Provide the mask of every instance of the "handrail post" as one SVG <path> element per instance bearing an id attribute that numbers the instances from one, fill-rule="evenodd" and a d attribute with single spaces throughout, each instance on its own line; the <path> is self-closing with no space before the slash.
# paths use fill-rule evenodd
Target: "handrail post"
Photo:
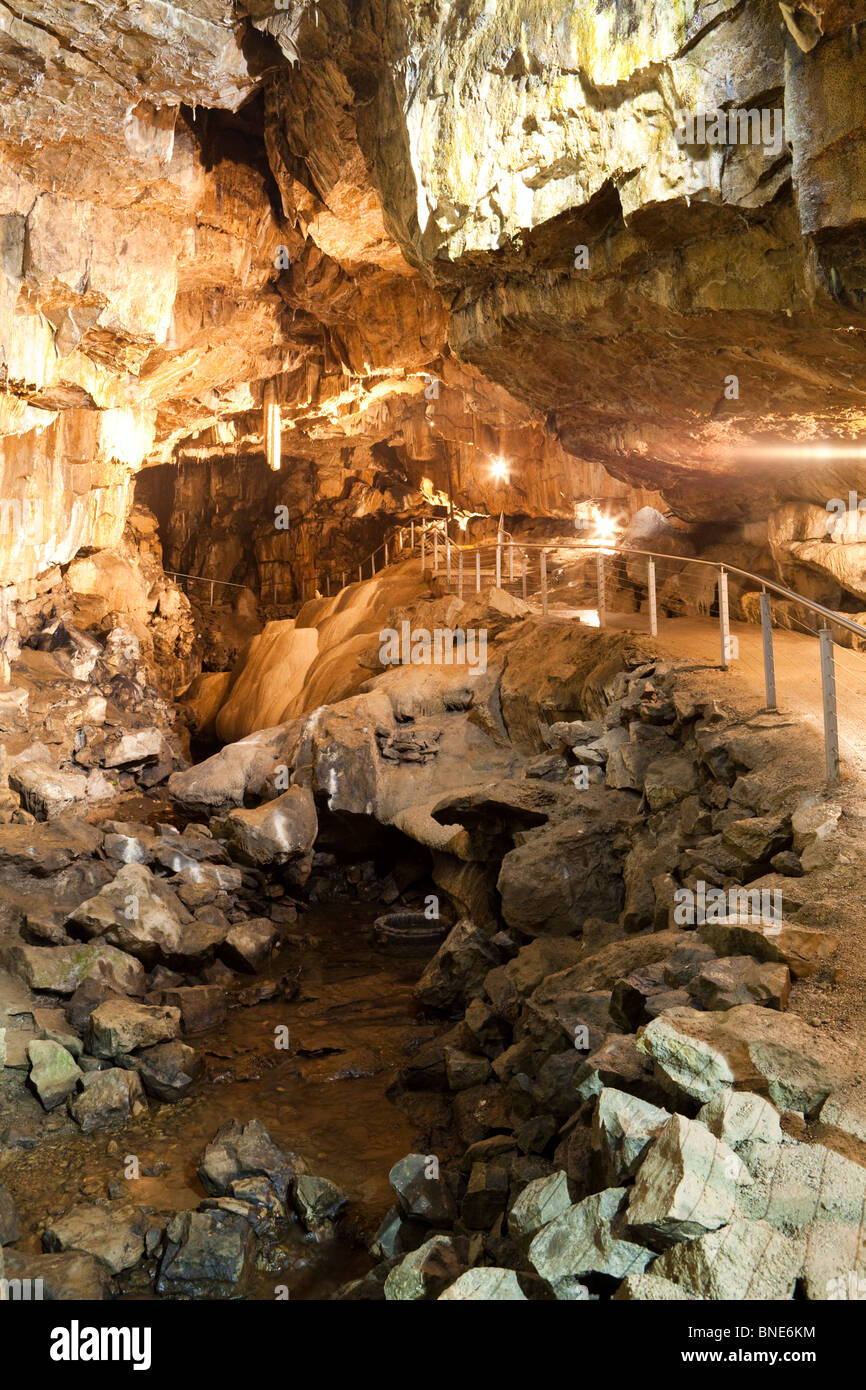
<path id="1" fill-rule="evenodd" d="M 523 553 L 522 570 L 522 595 L 524 602 L 527 598 L 528 566 L 528 556 L 526 552 Z"/>
<path id="2" fill-rule="evenodd" d="M 210 606 L 213 606 L 214 602 L 214 589 L 215 587 L 213 579 L 210 583 Z"/>
<path id="3" fill-rule="evenodd" d="M 434 529 L 433 536 L 433 544 L 434 548 L 433 552 L 434 556 L 434 564 L 433 569 L 434 575 L 438 574 L 439 562 L 439 547 L 438 549 L 439 534 L 438 529 Z"/>
<path id="4" fill-rule="evenodd" d="M 458 598 L 462 600 L 463 596 L 463 583 L 464 557 L 462 547 L 458 552 Z"/>
<path id="5" fill-rule="evenodd" d="M 777 706 L 775 682 L 771 608 L 769 595 L 763 590 L 760 599 L 766 698 L 766 709 L 775 711 Z"/>
<path id="6" fill-rule="evenodd" d="M 387 567 L 389 563 L 389 553 L 387 539 L 384 543 L 384 567 L 388 568 Z"/>
<path id="7" fill-rule="evenodd" d="M 606 591 L 604 557 L 603 551 L 598 551 L 597 556 L 597 609 L 600 628 L 605 626 L 606 618 Z"/>
<path id="8" fill-rule="evenodd" d="M 540 563 L 541 591 L 542 605 L 542 612 L 545 617 L 548 613 L 547 570 L 547 550 L 541 550 Z"/>
<path id="9" fill-rule="evenodd" d="M 362 563 L 359 563 L 358 570 L 358 581 L 361 582 L 362 580 Z"/>
<path id="10" fill-rule="evenodd" d="M 514 545 L 513 541 L 509 541 L 509 582 L 514 582 Z"/>
<path id="11" fill-rule="evenodd" d="M 501 568 L 502 548 L 498 538 L 497 540 L 496 553 L 496 568 L 495 572 L 496 582 L 496 587 L 501 588 Z"/>
<path id="12" fill-rule="evenodd" d="M 476 551 L 476 593 L 481 594 L 481 558 L 480 547 Z"/>
<path id="13" fill-rule="evenodd" d="M 410 524 L 410 549 L 414 550 L 415 538 L 415 526 L 414 519 L 411 519 Z"/>
<path id="14" fill-rule="evenodd" d="M 425 567 L 426 553 L 426 529 L 423 529 L 421 534 L 420 549 L 421 567 L 422 575 Z"/>
<path id="15" fill-rule="evenodd" d="M 371 578 L 375 576 L 375 551 L 373 551 L 370 558 L 371 560 Z"/>
<path id="16" fill-rule="evenodd" d="M 446 540 L 446 574 L 447 582 L 450 584 L 452 577 L 451 548 L 451 544 L 450 537 L 446 534 L 445 542 Z"/>
<path id="17" fill-rule="evenodd" d="M 724 568 L 720 566 L 718 589 L 718 600 L 721 646 L 721 668 L 727 671 L 730 651 L 729 607 L 728 596 L 727 574 Z"/>
<path id="18" fill-rule="evenodd" d="M 825 626 L 819 633 L 821 664 L 822 696 L 825 740 L 825 763 L 828 783 L 834 785 L 838 783 L 840 773 L 834 661 L 832 635 L 829 627 Z"/>
<path id="19" fill-rule="evenodd" d="M 649 609 L 650 634 L 655 637 L 658 633 L 656 590 L 656 582 L 655 565 L 654 560 L 650 559 L 648 563 L 648 587 Z"/>

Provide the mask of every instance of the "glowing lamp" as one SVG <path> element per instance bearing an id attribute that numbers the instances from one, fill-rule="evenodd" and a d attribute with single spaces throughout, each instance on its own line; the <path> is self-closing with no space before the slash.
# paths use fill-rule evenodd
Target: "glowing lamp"
<path id="1" fill-rule="evenodd" d="M 263 395 L 263 428 L 265 451 L 268 465 L 272 471 L 279 471 L 281 466 L 281 427 L 280 406 L 276 396 L 275 382 L 270 381 L 265 384 Z"/>
<path id="2" fill-rule="evenodd" d="M 597 519 L 593 538 L 596 543 L 602 547 L 611 545 L 615 540 L 619 529 L 616 523 L 611 519 L 603 515 L 599 515 Z"/>

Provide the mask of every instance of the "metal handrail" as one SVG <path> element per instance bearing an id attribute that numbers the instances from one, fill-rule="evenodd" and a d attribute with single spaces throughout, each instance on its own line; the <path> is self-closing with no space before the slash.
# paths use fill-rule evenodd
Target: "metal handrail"
<path id="1" fill-rule="evenodd" d="M 752 581 L 763 589 L 770 589 L 775 593 L 795 602 L 824 618 L 826 622 L 842 626 L 862 639 L 866 636 L 866 628 L 817 602 L 807 598 L 767 577 L 721 561 L 711 561 L 694 557 L 651 551 L 629 546 L 558 542 L 508 542 L 504 545 L 514 544 L 517 549 L 526 552 L 532 550 L 539 551 L 572 550 L 588 555 L 599 554 L 639 555 L 684 564 L 694 564 L 741 576 Z M 462 545 L 458 542 L 450 541 L 453 549 L 466 551 L 502 549 L 496 542 Z"/>
<path id="2" fill-rule="evenodd" d="M 766 706 L 771 711 L 777 709 L 773 641 L 773 619 L 768 590 L 821 617 L 824 625 L 815 635 L 819 643 L 826 771 L 828 784 L 832 786 L 839 782 L 840 770 L 833 626 L 838 626 L 857 635 L 861 642 L 866 636 L 866 629 L 853 621 L 769 578 L 724 562 L 653 551 L 625 545 L 580 542 L 529 544 L 523 550 L 522 574 L 517 582 L 522 584 L 524 600 L 527 596 L 527 553 L 530 549 L 541 550 L 539 569 L 542 614 L 548 615 L 547 557 L 549 552 L 563 549 L 589 557 L 595 553 L 597 566 L 597 610 L 599 627 L 605 625 L 607 615 L 605 557 L 647 557 L 647 585 L 651 636 L 658 637 L 658 615 L 655 580 L 655 560 L 679 565 L 682 573 L 692 563 L 716 571 L 718 578 L 718 610 L 721 647 L 721 669 L 726 670 L 737 654 L 736 640 L 731 637 L 728 592 L 728 574 L 739 576 L 761 590 L 761 620 Z M 480 587 L 481 550 L 486 548 L 495 552 L 497 582 L 501 583 L 501 556 L 506 546 L 498 542 L 487 546 L 458 547 L 458 593 L 462 594 L 465 551 L 476 550 L 476 592 Z M 452 561 L 449 548 L 446 552 L 448 576 L 451 580 Z"/>
<path id="3" fill-rule="evenodd" d="M 369 562 L 371 566 L 371 577 L 375 576 L 375 557 L 381 552 L 387 553 L 387 546 L 398 536 L 402 537 L 407 528 L 419 534 L 416 517 L 410 517 L 409 521 L 396 526 L 384 537 L 383 541 L 358 564 L 359 576 L 359 581 L 365 565 Z M 441 528 L 443 533 L 447 536 L 447 518 L 420 517 L 420 521 L 430 530 Z M 415 543 L 413 539 L 409 549 L 413 548 Z"/>
<path id="4" fill-rule="evenodd" d="M 408 524 L 411 538 L 409 552 L 420 541 L 423 568 L 427 537 L 432 533 L 434 574 L 438 576 L 438 537 L 444 533 L 445 568 L 452 583 L 452 550 L 456 556 L 458 593 L 462 593 L 465 581 L 472 582 L 472 574 L 464 575 L 464 555 L 475 552 L 475 589 L 481 589 L 481 553 L 486 550 L 495 555 L 497 583 L 521 585 L 524 599 L 528 597 L 528 552 L 540 552 L 539 572 L 542 613 L 548 614 L 547 554 L 565 550 L 577 556 L 596 557 L 598 618 L 600 626 L 606 620 L 605 556 L 643 556 L 649 560 L 647 580 L 651 636 L 659 635 L 655 581 L 655 560 L 681 566 L 698 565 L 718 572 L 718 605 L 722 652 L 721 669 L 727 669 L 730 656 L 729 645 L 736 647 L 730 636 L 727 575 L 739 576 L 761 590 L 761 625 L 763 637 L 767 709 L 776 709 L 772 630 L 773 624 L 768 590 L 823 618 L 823 630 L 811 634 L 819 639 L 827 776 L 830 785 L 839 779 L 838 729 L 836 719 L 836 690 L 831 626 L 838 626 L 865 640 L 866 628 L 823 605 L 770 578 L 721 561 L 648 550 L 630 546 L 588 541 L 552 540 L 544 542 L 518 542 L 510 533 L 498 532 L 496 541 L 466 544 L 450 539 L 445 518 L 422 518 L 422 526 L 417 527 L 413 519 L 394 529 L 370 555 L 371 577 L 375 576 L 375 557 L 383 550 L 386 566 L 389 562 L 389 543 L 399 534 L 401 558 L 405 550 L 403 536 Z M 245 589 L 244 584 L 165 570 L 169 576 L 211 584 L 211 605 L 215 584 Z M 514 551 L 523 556 L 522 574 L 514 576 Z M 503 552 L 510 552 L 508 580 L 501 571 Z M 365 562 L 358 566 L 360 583 Z M 330 596 L 330 573 L 326 584 Z"/>
<path id="5" fill-rule="evenodd" d="M 212 585 L 218 584 L 229 587 L 249 588 L 250 586 L 231 581 L 225 581 L 217 578 L 213 578 L 188 574 L 181 572 L 164 570 L 165 574 L 173 578 L 180 578 L 191 579 L 199 582 L 208 583 Z"/>
<path id="6" fill-rule="evenodd" d="M 686 557 L 648 551 L 630 547 L 609 547 L 595 546 L 595 550 L 602 553 L 609 552 L 627 555 L 644 555 L 654 558 L 682 561 L 692 564 L 698 564 L 740 575 L 753 581 L 765 589 L 770 589 L 783 596 L 822 616 L 828 621 L 848 629 L 862 638 L 866 637 L 866 629 L 823 605 L 802 596 L 796 592 L 765 577 L 723 562 L 702 560 L 695 557 Z"/>

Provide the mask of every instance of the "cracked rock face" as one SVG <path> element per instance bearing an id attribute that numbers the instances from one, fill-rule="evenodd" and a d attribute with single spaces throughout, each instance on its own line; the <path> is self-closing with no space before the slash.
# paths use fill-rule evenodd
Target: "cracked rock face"
<path id="1" fill-rule="evenodd" d="M 806 567 L 832 588 L 856 583 L 857 547 L 829 547 L 820 524 L 827 499 L 865 484 L 863 464 L 789 448 L 819 442 L 851 443 L 863 428 L 866 45 L 852 0 L 644 5 L 603 0 L 592 8 L 559 0 L 377 0 L 351 15 L 342 1 L 123 3 L 104 13 L 63 0 L 29 0 L 3 13 L 0 34 L 0 579 L 22 585 L 82 549 L 117 546 L 142 465 L 169 465 L 165 513 L 177 515 L 177 554 L 207 565 L 172 490 L 183 469 L 208 463 L 224 481 L 263 464 L 263 399 L 280 404 L 286 506 L 305 523 L 291 543 L 293 563 L 311 573 L 334 531 L 374 513 L 416 509 L 450 495 L 469 512 L 571 517 L 575 501 L 590 498 L 630 510 L 651 501 L 690 521 L 772 522 L 775 565 Z M 281 541 L 257 539 L 259 564 L 279 561 Z M 491 460 L 508 459 L 508 479 L 493 483 Z M 239 562 L 218 548 L 212 573 Z"/>

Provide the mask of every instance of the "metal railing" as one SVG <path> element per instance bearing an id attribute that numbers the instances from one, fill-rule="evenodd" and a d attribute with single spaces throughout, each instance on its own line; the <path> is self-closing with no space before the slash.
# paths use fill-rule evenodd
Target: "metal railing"
<path id="1" fill-rule="evenodd" d="M 176 580 L 187 580 L 186 591 L 188 593 L 188 581 L 197 582 L 206 584 L 210 586 L 210 593 L 209 604 L 213 607 L 214 599 L 214 586 L 232 587 L 242 589 L 250 586 L 230 581 L 187 574 L 182 572 L 164 570 L 166 575 Z"/>
<path id="2" fill-rule="evenodd" d="M 379 572 L 397 558 L 401 558 L 406 550 L 413 551 L 416 544 L 416 532 L 426 527 L 445 528 L 448 524 L 443 520 L 436 519 L 424 520 L 419 526 L 413 517 L 409 523 L 395 528 L 382 541 L 358 566 L 358 581 L 362 583 L 365 566 L 370 565 L 370 579 L 377 573 L 376 558 L 380 556 Z M 342 588 L 346 583 L 346 571 L 342 571 Z M 329 592 L 330 580 L 326 576 L 326 584 Z"/>
<path id="3" fill-rule="evenodd" d="M 785 628 L 818 641 L 826 777 L 834 785 L 840 777 L 839 688 L 854 699 L 857 725 L 866 692 L 866 661 L 861 671 L 841 662 L 839 653 L 847 648 L 866 650 L 866 627 L 770 578 L 723 562 L 637 548 L 578 541 L 518 542 L 509 532 L 499 531 L 497 541 L 469 544 L 451 539 L 446 518 L 427 518 L 398 525 L 358 566 L 358 583 L 419 551 L 422 572 L 429 569 L 435 580 L 462 598 L 470 592 L 480 593 L 485 584 L 513 592 L 549 615 L 552 596 L 571 613 L 604 628 L 614 614 L 619 620 L 643 614 L 650 636 L 659 636 L 660 618 L 715 618 L 718 623 L 720 669 L 727 670 L 740 658 L 738 637 L 732 633 L 730 579 L 740 586 L 735 598 L 742 620 L 761 627 L 761 677 L 768 711 L 777 711 L 776 667 L 773 632 Z M 212 604 L 215 584 L 243 589 L 241 584 L 166 571 L 176 578 L 209 584 Z M 331 576 L 316 580 L 317 594 L 331 596 Z M 576 576 L 559 583 L 569 566 L 583 567 Z M 815 620 L 811 627 L 791 611 L 794 607 Z M 347 571 L 342 571 L 338 592 L 347 586 Z M 616 610 L 618 599 L 632 603 L 630 608 Z M 846 642 L 834 638 L 834 630 L 850 639 Z M 643 561 L 643 569 L 636 572 L 634 561 Z M 772 598 L 783 601 L 774 611 Z"/>
<path id="4" fill-rule="evenodd" d="M 765 709 L 777 711 L 776 667 L 773 632 L 783 627 L 818 640 L 821 699 L 826 776 L 829 784 L 836 785 L 840 778 L 838 685 L 842 687 L 861 707 L 865 692 L 848 683 L 847 675 L 862 683 L 866 673 L 841 661 L 839 653 L 852 646 L 861 651 L 866 645 L 866 628 L 845 615 L 799 593 L 773 579 L 727 563 L 673 555 L 629 547 L 617 547 L 612 550 L 597 549 L 596 593 L 600 626 L 606 620 L 609 586 L 625 575 L 624 591 L 645 589 L 649 633 L 655 637 L 659 631 L 659 610 L 670 606 L 670 595 L 658 590 L 657 571 L 658 565 L 674 567 L 675 586 L 682 588 L 682 578 L 692 565 L 714 574 L 715 601 L 703 584 L 704 607 L 709 618 L 715 607 L 719 633 L 720 669 L 728 670 L 732 661 L 740 659 L 739 640 L 731 631 L 730 577 L 741 581 L 738 599 L 745 621 L 751 622 L 749 595 L 758 599 L 756 616 L 761 628 L 761 674 L 765 696 Z M 628 571 L 628 562 L 640 555 L 646 562 L 645 584 Z M 811 628 L 791 611 L 792 607 L 819 620 Z M 785 607 L 774 612 L 772 597 L 781 598 Z M 834 637 L 834 629 L 849 636 L 847 644 Z"/>
<path id="5" fill-rule="evenodd" d="M 519 544 L 511 540 L 477 546 L 457 545 L 446 538 L 443 556 L 434 541 L 431 573 L 463 598 L 467 586 L 481 593 L 483 580 L 517 592 L 529 603 L 538 598 L 543 616 L 549 613 L 552 593 L 572 611 L 595 618 L 594 626 L 605 627 L 614 614 L 621 619 L 639 611 L 645 614 L 649 635 L 659 636 L 660 617 L 715 617 L 718 622 L 720 669 L 729 670 L 733 661 L 742 661 L 738 636 L 732 633 L 729 579 L 740 585 L 736 598 L 743 621 L 761 626 L 760 678 L 764 689 L 766 711 L 778 710 L 774 631 L 785 628 L 817 640 L 826 774 L 828 783 L 836 785 L 840 777 L 839 690 L 852 697 L 852 720 L 859 725 L 866 692 L 866 661 L 861 670 L 844 662 L 839 654 L 847 649 L 866 650 L 866 626 L 764 575 L 727 563 L 630 547 L 567 541 Z M 586 572 L 559 589 L 555 566 L 560 559 L 559 574 L 583 561 Z M 634 599 L 631 610 L 617 612 L 615 605 L 618 595 Z M 686 578 L 691 566 L 706 574 L 708 582 Z M 790 610 L 795 607 L 816 620 L 811 628 Z M 639 558 L 645 562 L 643 573 L 637 575 L 629 564 Z M 834 637 L 834 631 L 850 639 L 846 642 Z M 773 597 L 783 604 L 774 611 Z"/>

